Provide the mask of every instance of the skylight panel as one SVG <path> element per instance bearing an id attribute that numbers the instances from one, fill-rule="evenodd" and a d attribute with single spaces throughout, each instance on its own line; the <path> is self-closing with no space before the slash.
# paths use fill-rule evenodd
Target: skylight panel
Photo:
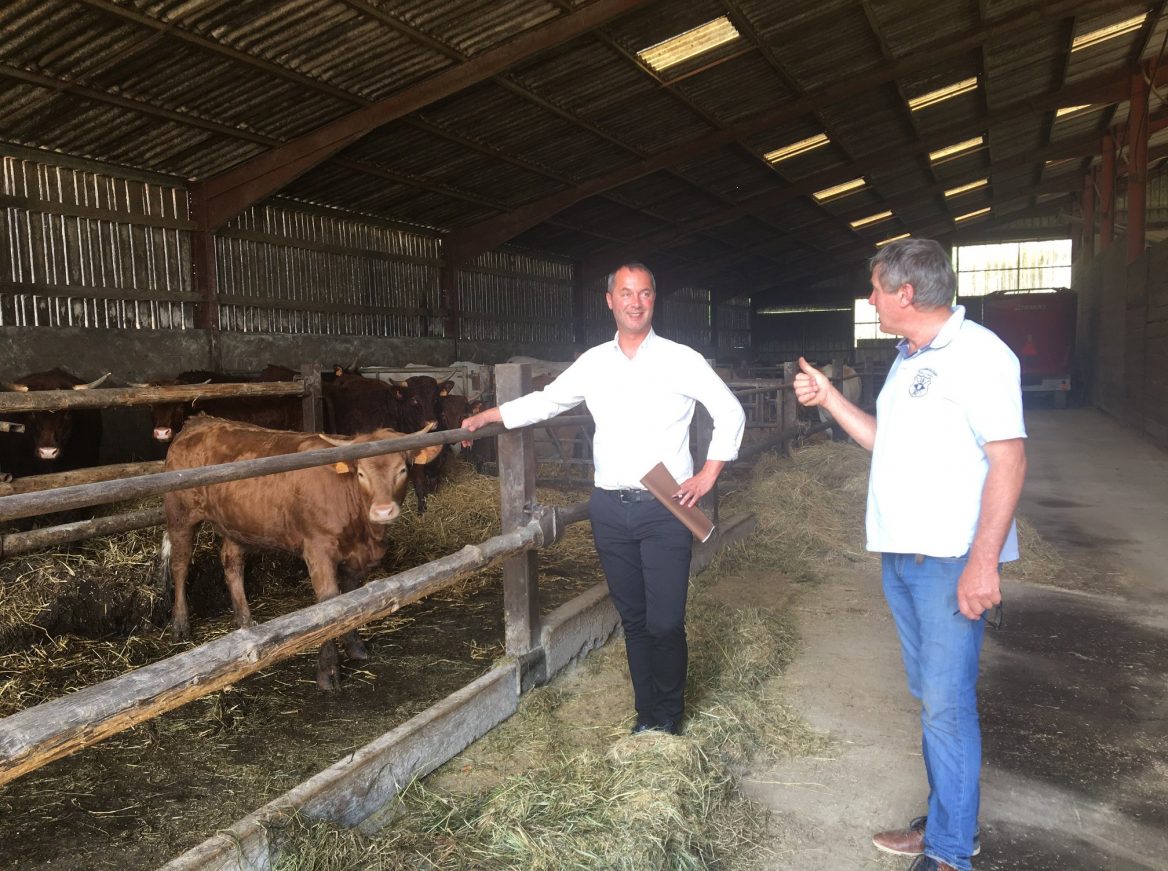
<path id="1" fill-rule="evenodd" d="M 991 211 L 991 207 L 986 206 L 980 209 L 963 214 L 954 218 L 955 223 L 959 223 L 974 219 L 986 215 Z"/>
<path id="2" fill-rule="evenodd" d="M 1055 115 L 1056 119 L 1087 110 L 1093 108 L 1093 104 L 1082 104 L 1084 105 L 1069 106 L 1058 108 Z"/>
<path id="3" fill-rule="evenodd" d="M 1141 14 L 1078 36 L 1073 39 L 1071 48 L 1072 52 L 1098 44 L 1105 41 L 1131 32 L 1141 27 L 1146 19 L 1147 12 Z"/>
<path id="4" fill-rule="evenodd" d="M 892 210 L 887 210 L 850 222 L 851 229 L 859 229 L 885 220 L 893 216 Z"/>
<path id="5" fill-rule="evenodd" d="M 821 133 L 764 154 L 764 159 L 772 164 L 801 155 L 830 142 L 829 136 Z"/>
<path id="6" fill-rule="evenodd" d="M 914 111 L 928 107 L 957 96 L 975 90 L 978 85 L 978 77 L 974 76 L 915 97 L 908 100 L 909 109 Z"/>
<path id="7" fill-rule="evenodd" d="M 856 190 L 865 186 L 867 182 L 862 178 L 857 178 L 819 191 L 814 193 L 813 196 L 816 201 L 821 203 L 838 197 Z"/>
<path id="8" fill-rule="evenodd" d="M 935 163 L 943 161 L 977 149 L 984 145 L 984 136 L 978 136 L 929 153 L 929 157 L 930 161 Z"/>
<path id="9" fill-rule="evenodd" d="M 987 187 L 989 183 L 988 178 L 983 178 L 970 183 L 945 190 L 944 197 L 952 197 L 977 190 Z"/>
<path id="10" fill-rule="evenodd" d="M 882 247 L 892 242 L 911 237 L 911 233 L 906 232 L 885 239 L 875 243 L 876 247 Z"/>
<path id="11" fill-rule="evenodd" d="M 740 34 L 725 15 L 637 52 L 638 57 L 656 72 L 660 72 L 711 50 L 739 38 Z"/>

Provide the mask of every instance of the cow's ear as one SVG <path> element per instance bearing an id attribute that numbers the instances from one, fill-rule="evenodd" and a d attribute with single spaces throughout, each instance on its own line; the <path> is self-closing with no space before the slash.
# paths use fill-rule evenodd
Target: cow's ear
<path id="1" fill-rule="evenodd" d="M 447 380 L 439 385 L 439 395 L 444 397 L 450 394 L 455 385 L 453 380 Z"/>
<path id="2" fill-rule="evenodd" d="M 413 457 L 413 461 L 418 464 L 425 464 L 435 459 L 442 451 L 443 445 L 439 444 L 420 449 L 414 452 Z"/>
<path id="3" fill-rule="evenodd" d="M 332 469 L 339 474 L 346 474 L 352 472 L 352 468 L 348 463 L 341 461 L 332 465 Z"/>

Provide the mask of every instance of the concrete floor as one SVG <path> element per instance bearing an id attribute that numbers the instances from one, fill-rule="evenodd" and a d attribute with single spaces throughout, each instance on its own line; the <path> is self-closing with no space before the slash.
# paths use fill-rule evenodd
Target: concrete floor
<path id="1" fill-rule="evenodd" d="M 1168 456 L 1092 409 L 1027 411 L 1030 470 L 1019 512 L 1076 565 L 1075 578 L 1049 578 L 1050 584 L 1005 583 L 1005 626 L 987 634 L 980 693 L 985 754 L 982 809 L 983 851 L 974 864 L 978 869 L 1168 869 L 1168 554 Z M 916 705 L 905 690 L 895 633 L 880 594 L 878 573 L 869 568 L 820 586 L 799 604 L 796 616 L 806 649 L 786 675 L 786 689 L 800 712 L 814 725 L 831 733 L 837 750 L 827 758 L 794 760 L 745 777 L 745 791 L 771 809 L 778 833 L 771 868 L 904 868 L 910 861 L 879 855 L 870 844 L 870 832 L 902 824 L 924 810 L 925 792 Z"/>

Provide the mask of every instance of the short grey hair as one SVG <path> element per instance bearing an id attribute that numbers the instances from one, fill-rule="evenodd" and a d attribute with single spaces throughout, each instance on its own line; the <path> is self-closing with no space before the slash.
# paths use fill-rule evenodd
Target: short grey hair
<path id="1" fill-rule="evenodd" d="M 877 276 L 886 290 L 893 291 L 908 283 L 914 287 L 913 306 L 925 310 L 947 307 L 953 303 L 957 285 L 956 276 L 950 260 L 942 246 L 934 240 L 909 238 L 892 242 L 882 247 L 869 263 L 871 273 Z"/>
<path id="2" fill-rule="evenodd" d="M 646 273 L 649 277 L 651 286 L 654 292 L 656 291 L 656 283 L 654 274 L 647 266 L 642 263 L 636 261 L 621 264 L 614 269 L 607 275 L 606 293 L 611 294 L 615 286 L 615 277 L 618 271 L 625 270 L 640 271 Z"/>

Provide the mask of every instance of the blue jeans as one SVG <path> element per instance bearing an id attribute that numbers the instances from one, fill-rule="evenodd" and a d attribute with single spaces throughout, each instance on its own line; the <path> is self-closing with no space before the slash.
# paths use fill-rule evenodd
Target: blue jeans
<path id="1" fill-rule="evenodd" d="M 971 868 L 971 856 L 978 825 L 981 742 L 976 693 L 978 663 L 984 632 L 984 619 L 970 620 L 958 613 L 956 587 L 967 558 L 939 558 L 886 553 L 882 558 L 884 592 L 898 631 L 910 693 L 921 701 L 922 750 L 929 787 L 928 812 L 924 850 L 928 856 L 966 871 Z"/>

